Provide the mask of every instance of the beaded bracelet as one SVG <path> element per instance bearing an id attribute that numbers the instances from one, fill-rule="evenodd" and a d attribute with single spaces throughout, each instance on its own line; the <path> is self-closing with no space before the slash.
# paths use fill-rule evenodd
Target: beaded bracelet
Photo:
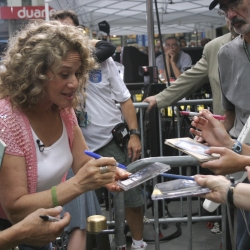
<path id="1" fill-rule="evenodd" d="M 54 207 L 58 206 L 59 205 L 56 192 L 56 186 L 53 186 L 51 189 L 52 200 L 53 202 Z"/>

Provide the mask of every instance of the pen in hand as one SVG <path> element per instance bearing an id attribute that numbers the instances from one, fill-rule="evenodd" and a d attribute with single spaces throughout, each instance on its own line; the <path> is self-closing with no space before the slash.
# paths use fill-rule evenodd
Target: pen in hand
<path id="1" fill-rule="evenodd" d="M 98 154 L 92 152 L 88 150 L 86 150 L 83 152 L 87 155 L 96 159 L 98 159 L 102 158 L 102 156 Z M 121 163 L 116 162 L 116 166 L 123 169 L 126 169 L 126 166 L 121 164 Z"/>
<path id="2" fill-rule="evenodd" d="M 48 221 L 55 222 L 60 220 L 60 218 L 54 217 L 47 215 L 40 215 L 39 217 L 45 221 Z"/>
<path id="3" fill-rule="evenodd" d="M 198 116 L 201 114 L 197 112 L 182 111 L 180 111 L 180 114 L 185 115 L 192 117 L 194 116 Z M 214 114 L 212 114 L 213 117 L 218 120 L 225 120 L 225 116 L 218 115 Z"/>

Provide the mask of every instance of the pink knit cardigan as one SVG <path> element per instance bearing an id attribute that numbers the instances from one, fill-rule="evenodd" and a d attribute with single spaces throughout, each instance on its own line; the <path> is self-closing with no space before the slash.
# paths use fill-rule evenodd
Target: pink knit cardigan
<path id="1" fill-rule="evenodd" d="M 27 184 L 29 193 L 35 193 L 37 184 L 37 160 L 35 144 L 33 138 L 31 127 L 28 119 L 25 114 L 17 110 L 13 110 L 9 101 L 3 98 L 0 102 L 0 137 L 7 145 L 5 153 L 8 154 L 25 157 L 26 163 Z M 67 131 L 70 147 L 72 150 L 72 146 L 74 137 L 74 128 L 77 124 L 77 120 L 73 109 L 63 109 L 60 113 L 62 119 L 65 125 Z M 7 218 L 0 204 L 0 218 L 8 219 Z M 62 180 L 64 182 L 67 174 L 66 173 Z"/>

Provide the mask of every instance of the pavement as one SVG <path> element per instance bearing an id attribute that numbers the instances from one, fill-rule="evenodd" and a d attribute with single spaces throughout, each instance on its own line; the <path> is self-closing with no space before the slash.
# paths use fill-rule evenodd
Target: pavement
<path id="1" fill-rule="evenodd" d="M 188 233 L 187 223 L 182 223 L 178 224 L 174 223 L 169 223 L 167 224 L 161 224 L 159 229 L 160 231 L 160 239 L 159 250 L 187 250 L 190 246 L 190 242 L 188 242 L 188 238 L 189 232 Z M 207 221 L 202 221 L 200 222 L 192 222 L 192 239 L 191 244 L 192 250 L 217 250 L 221 249 L 222 234 L 216 234 L 211 232 L 211 228 L 207 228 Z M 182 209 L 180 201 L 171 201 L 167 206 L 166 216 L 173 217 L 180 217 L 186 213 L 186 201 L 182 201 Z M 143 236 L 144 240 L 148 245 L 146 250 L 154 250 L 156 249 L 154 237 L 155 235 L 154 226 L 151 224 L 145 224 L 144 229 Z M 197 217 L 198 205 L 198 201 L 194 200 L 192 203 L 192 214 Z M 131 242 L 132 242 L 130 233 L 129 231 L 126 237 L 127 243 L 127 250 L 130 250 Z M 145 213 L 146 218 L 153 218 L 152 212 L 152 208 L 149 208 Z M 102 208 L 104 214 L 109 221 L 109 212 Z M 110 241 L 112 241 L 114 236 L 110 234 Z"/>

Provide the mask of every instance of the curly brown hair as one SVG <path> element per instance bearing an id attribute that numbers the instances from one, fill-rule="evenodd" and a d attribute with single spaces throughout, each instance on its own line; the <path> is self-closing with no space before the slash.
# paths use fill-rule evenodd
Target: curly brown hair
<path id="1" fill-rule="evenodd" d="M 54 72 L 60 67 L 61 63 L 66 57 L 68 53 L 74 51 L 80 54 L 81 61 L 79 83 L 79 93 L 85 86 L 89 70 L 98 67 L 92 55 L 92 48 L 87 37 L 80 28 L 64 25 L 57 21 L 45 22 L 31 22 L 23 29 L 11 38 L 9 42 L 8 47 L 2 62 L 6 70 L 0 73 L 0 98 L 9 98 L 13 106 L 23 110 L 34 107 L 38 102 L 42 101 L 46 94 L 44 87 L 45 83 L 49 80 L 46 76 L 48 70 Z M 77 105 L 79 94 L 75 96 L 74 106 Z"/>

